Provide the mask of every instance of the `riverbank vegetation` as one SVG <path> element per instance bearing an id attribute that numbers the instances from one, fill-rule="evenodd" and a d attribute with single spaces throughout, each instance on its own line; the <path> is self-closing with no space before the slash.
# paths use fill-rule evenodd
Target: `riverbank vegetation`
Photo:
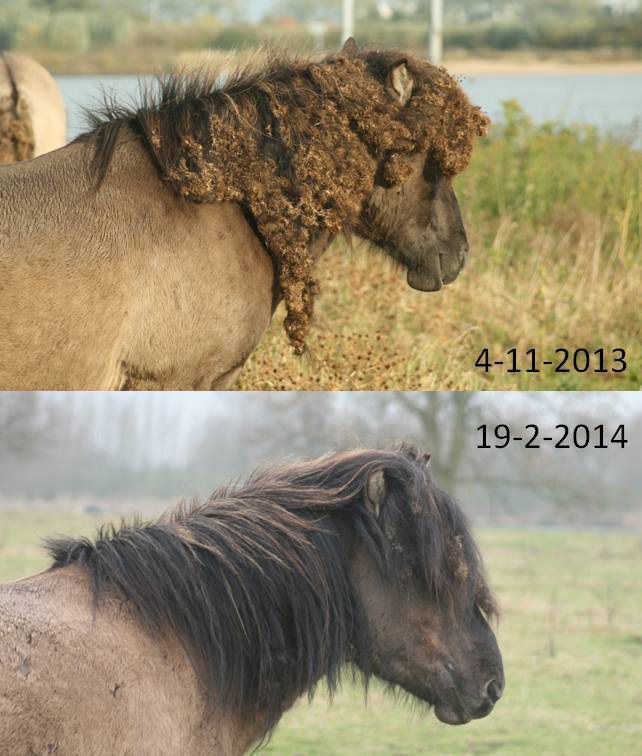
<path id="1" fill-rule="evenodd" d="M 227 51 L 275 43 L 295 50 L 336 49 L 340 39 L 340 2 L 335 0 L 322 5 L 306 0 L 274 0 L 264 6 L 262 19 L 250 21 L 243 4 L 230 0 L 115 0 L 14 0 L 0 8 L 0 49 L 20 50 L 31 55 L 54 73 L 146 73 L 173 67 L 182 53 L 206 49 Z M 535 4 L 520 0 L 473 3 L 451 0 L 446 5 L 445 47 L 450 58 L 516 56 L 584 61 L 642 60 L 642 10 L 638 5 L 584 0 L 570 0 L 564 3 L 547 0 Z M 375 44 L 399 47 L 416 52 L 426 50 L 430 15 L 424 3 L 395 0 L 365 0 L 357 3 L 355 29 L 359 44 Z"/>

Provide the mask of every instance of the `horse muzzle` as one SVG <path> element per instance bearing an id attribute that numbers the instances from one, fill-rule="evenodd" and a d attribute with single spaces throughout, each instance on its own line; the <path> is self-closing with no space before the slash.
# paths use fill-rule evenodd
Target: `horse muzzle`
<path id="1" fill-rule="evenodd" d="M 469 250 L 468 244 L 465 242 L 455 250 L 447 250 L 431 256 L 429 263 L 415 268 L 409 268 L 407 272 L 407 282 L 410 287 L 418 291 L 431 292 L 438 291 L 445 285 L 452 283 L 457 277 L 465 265 Z"/>
<path id="2" fill-rule="evenodd" d="M 435 702 L 434 707 L 435 714 L 439 720 L 447 724 L 456 725 L 466 724 L 472 720 L 487 717 L 493 710 L 495 705 L 502 695 L 504 686 L 503 679 L 492 678 L 486 684 L 480 699 L 473 704 L 467 701 L 453 688 L 449 690 L 450 695 L 446 695 Z"/>
<path id="3" fill-rule="evenodd" d="M 407 272 L 407 282 L 410 287 L 419 291 L 430 292 L 439 291 L 443 285 L 443 281 L 440 273 L 415 270 L 409 269 Z"/>

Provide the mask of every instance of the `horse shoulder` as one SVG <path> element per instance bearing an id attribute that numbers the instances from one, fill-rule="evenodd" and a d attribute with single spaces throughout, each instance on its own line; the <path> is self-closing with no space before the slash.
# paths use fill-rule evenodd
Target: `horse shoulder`
<path id="1" fill-rule="evenodd" d="M 152 255 L 141 256 L 141 292 L 135 316 L 131 318 L 130 353 L 137 364 L 137 372 L 163 376 L 164 387 L 204 389 L 221 388 L 239 371 L 267 328 L 272 314 L 273 269 L 270 257 L 248 224 L 239 206 L 233 202 L 197 205 L 179 204 L 167 218 L 166 232 L 156 245 Z"/>
<path id="2" fill-rule="evenodd" d="M 129 254 L 136 262 L 136 271 L 132 283 L 135 288 L 135 301 L 122 332 L 121 363 L 125 388 L 188 388 L 199 389 L 222 388 L 233 379 L 266 330 L 272 314 L 274 271 L 267 251 L 252 229 L 240 206 L 234 202 L 194 203 L 179 199 L 154 172 L 146 175 L 146 194 L 156 198 L 156 211 L 146 213 L 145 224 L 147 233 L 133 241 Z M 120 196 L 128 182 L 140 180 L 140 171 L 135 179 L 131 174 L 114 177 L 114 189 Z"/>
<path id="3" fill-rule="evenodd" d="M 126 604 L 109 599 L 95 610 L 87 576 L 75 565 L 0 587 L 0 715 L 0 741 L 12 753 L 89 753 L 100 756 L 134 753 L 143 755 L 180 753 L 195 756 L 205 753 L 231 754 L 232 737 L 219 717 L 206 722 L 199 686 L 184 653 L 175 642 L 153 636 L 142 629 Z"/>
<path id="4" fill-rule="evenodd" d="M 91 184 L 87 169 L 88 155 L 86 145 L 73 144 L 32 160 L 0 167 L 0 387 L 29 390 L 51 388 L 99 388 L 104 367 L 104 355 L 109 353 L 118 334 L 119 322 L 126 307 L 125 294 L 121 282 L 128 274 L 118 262 L 119 235 L 109 225 L 105 207 L 91 193 Z"/>
<path id="5" fill-rule="evenodd" d="M 240 207 L 233 203 L 194 204 L 179 199 L 162 180 L 141 142 L 126 136 L 117 148 L 103 184 L 94 192 L 87 144 L 73 144 L 32 161 L 0 169 L 0 197 L 8 200 L 0 209 L 0 327 L 0 355 L 7 355 L 0 365 L 0 386 L 15 388 L 216 388 L 237 372 L 266 329 L 271 316 L 273 273 L 270 257 L 253 232 Z"/>

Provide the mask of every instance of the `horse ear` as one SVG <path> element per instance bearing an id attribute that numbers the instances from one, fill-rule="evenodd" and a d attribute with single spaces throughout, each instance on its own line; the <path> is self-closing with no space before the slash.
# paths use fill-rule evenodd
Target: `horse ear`
<path id="1" fill-rule="evenodd" d="M 429 453 L 425 453 L 423 456 L 424 462 L 426 466 L 427 466 L 431 458 L 431 454 Z"/>
<path id="2" fill-rule="evenodd" d="M 340 51 L 340 54 L 348 58 L 356 57 L 358 55 L 359 51 L 358 45 L 353 37 L 348 37 L 344 43 Z"/>
<path id="3" fill-rule="evenodd" d="M 367 507 L 378 519 L 386 494 L 386 488 L 384 472 L 381 469 L 370 474 L 367 480 L 365 494 L 365 502 Z"/>
<path id="4" fill-rule="evenodd" d="M 394 98 L 403 106 L 408 102 L 412 94 L 414 83 L 413 77 L 408 68 L 405 60 L 402 60 L 392 66 L 388 72 L 387 83 L 387 89 Z"/>

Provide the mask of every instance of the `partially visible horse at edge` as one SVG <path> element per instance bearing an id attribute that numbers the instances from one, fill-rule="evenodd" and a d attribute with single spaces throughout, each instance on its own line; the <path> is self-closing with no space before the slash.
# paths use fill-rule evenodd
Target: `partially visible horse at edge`
<path id="1" fill-rule="evenodd" d="M 66 141 L 66 114 L 64 102 L 58 85 L 46 69 L 29 57 L 16 53 L 0 52 L 0 163 L 10 163 L 30 159 L 62 147 Z"/>
<path id="2" fill-rule="evenodd" d="M 424 455 L 411 445 L 388 451 L 357 450 L 264 469 L 239 486 L 218 490 L 203 504 L 184 505 L 157 521 L 101 529 L 96 540 L 65 538 L 48 542 L 54 565 L 43 573 L 0 587 L 0 752 L 3 756 L 29 754 L 89 754 L 93 756 L 240 755 L 268 737 L 285 711 L 302 695 L 312 695 L 322 679 L 333 692 L 347 673 L 366 681 L 373 675 L 433 708 L 440 721 L 458 725 L 489 714 L 504 690 L 501 654 L 487 619 L 497 612 L 479 554 L 461 509 L 429 476 Z"/>
<path id="3" fill-rule="evenodd" d="M 488 120 L 447 72 L 399 51 L 360 50 L 350 41 L 341 52 L 318 61 L 275 58 L 256 71 L 242 69 L 219 85 L 214 74 L 175 75 L 161 84 L 160 94 L 149 94 L 135 110 L 108 103 L 104 113 L 95 113 L 93 128 L 70 145 L 38 159 L 0 168 L 0 389 L 217 389 L 230 387 L 267 327 L 276 304 L 283 298 L 286 308 L 285 328 L 296 353 L 303 353 L 317 289 L 311 271 L 335 236 L 354 233 L 378 246 L 405 270 L 410 287 L 432 292 L 453 281 L 465 263 L 469 244 L 450 179 L 467 166 L 476 137 L 484 133 Z"/>

